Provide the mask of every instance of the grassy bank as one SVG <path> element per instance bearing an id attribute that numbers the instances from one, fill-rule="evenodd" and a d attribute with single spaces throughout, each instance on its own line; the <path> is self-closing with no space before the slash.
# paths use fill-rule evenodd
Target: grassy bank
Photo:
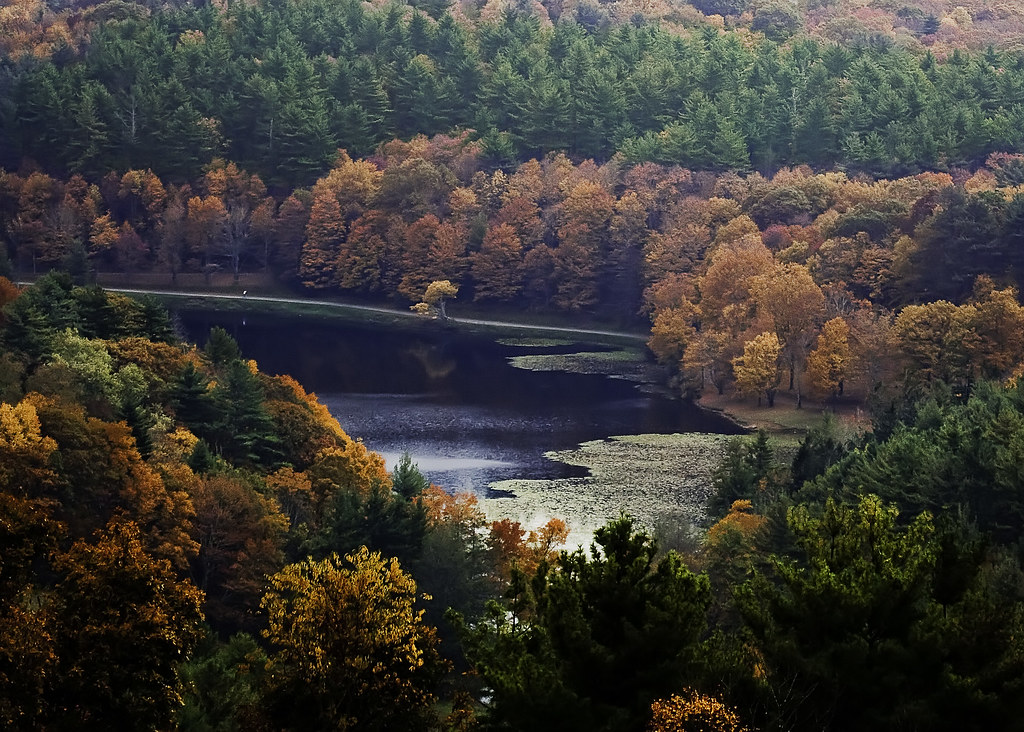
<path id="1" fill-rule="evenodd" d="M 636 346 L 645 340 L 645 334 L 599 330 L 596 323 L 553 321 L 549 317 L 532 314 L 519 314 L 515 320 L 485 320 L 469 317 L 460 310 L 447 320 L 442 321 L 386 305 L 373 305 L 335 300 L 300 298 L 284 295 L 243 294 L 233 287 L 220 292 L 173 292 L 164 290 L 128 289 L 116 288 L 129 294 L 149 294 L 175 308 L 246 313 L 268 313 L 297 317 L 313 317 L 344 322 L 418 331 L 431 330 L 448 330 L 494 338 L 549 339 L 556 337 L 576 343 Z"/>
<path id="2" fill-rule="evenodd" d="M 842 437 L 849 438 L 870 430 L 870 423 L 867 413 L 859 406 L 854 404 L 828 405 L 822 402 L 805 398 L 801 407 L 797 407 L 795 394 L 784 392 L 777 394 L 774 407 L 758 406 L 756 400 L 733 393 L 720 396 L 713 390 L 702 395 L 698 402 L 701 407 L 721 413 L 740 425 L 752 430 L 763 430 L 769 433 L 777 445 L 797 445 L 809 429 L 820 427 L 828 417 L 833 417 Z"/>

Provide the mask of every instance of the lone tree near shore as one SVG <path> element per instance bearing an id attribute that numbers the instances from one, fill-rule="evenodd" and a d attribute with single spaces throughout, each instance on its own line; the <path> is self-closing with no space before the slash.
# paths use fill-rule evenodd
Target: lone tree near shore
<path id="1" fill-rule="evenodd" d="M 426 289 L 422 302 L 416 304 L 411 307 L 413 311 L 426 315 L 438 315 L 443 321 L 448 319 L 445 306 L 447 300 L 455 298 L 459 288 L 448 280 L 438 280 L 430 283 Z"/>

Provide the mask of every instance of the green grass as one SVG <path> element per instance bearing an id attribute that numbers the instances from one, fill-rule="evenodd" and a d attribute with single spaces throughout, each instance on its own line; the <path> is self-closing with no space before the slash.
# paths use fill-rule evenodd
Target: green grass
<path id="1" fill-rule="evenodd" d="M 368 324 L 413 330 L 439 329 L 443 327 L 438 321 L 399 312 L 389 313 L 359 309 L 343 303 L 328 305 L 308 303 L 276 302 L 252 299 L 227 299 L 196 293 L 184 293 L 175 295 L 156 294 L 152 296 L 168 305 L 179 309 L 198 310 L 232 313 L 255 313 L 288 316 L 299 316 L 357 324 Z"/>
<path id="2" fill-rule="evenodd" d="M 798 446 L 808 431 L 822 426 L 829 416 L 835 419 L 842 437 L 851 438 L 869 429 L 859 410 L 854 407 L 847 407 L 838 412 L 826 408 L 820 403 L 808 398 L 804 399 L 802 408 L 797 409 L 795 396 L 786 392 L 779 392 L 773 407 L 758 406 L 756 400 L 734 394 L 722 396 L 713 393 L 707 394 L 699 401 L 700 406 L 720 412 L 742 425 L 752 429 L 763 429 L 771 435 L 775 444 L 779 446 Z"/>
<path id="3" fill-rule="evenodd" d="M 497 339 L 506 338 L 534 343 L 583 343 L 609 345 L 628 343 L 635 346 L 638 340 L 625 336 L 579 333 L 575 328 L 584 326 L 563 320 L 559 322 L 546 318 L 540 323 L 530 314 L 509 316 L 510 323 L 480 324 L 456 320 L 444 322 L 395 309 L 391 312 L 362 309 L 366 307 L 392 308 L 390 305 L 369 305 L 336 301 L 329 305 L 312 303 L 275 302 L 252 298 L 242 299 L 220 298 L 216 294 L 239 294 L 233 290 L 220 293 L 198 293 L 153 294 L 157 299 L 180 308 L 186 309 L 244 313 L 267 313 L 288 316 L 306 316 L 357 324 L 366 324 L 413 331 L 449 330 Z M 491 318 L 502 318 L 502 313 L 472 313 Z M 552 332 L 543 328 L 559 328 L 559 338 L 552 337 Z M 471 315 L 459 313 L 458 318 L 465 318 Z"/>

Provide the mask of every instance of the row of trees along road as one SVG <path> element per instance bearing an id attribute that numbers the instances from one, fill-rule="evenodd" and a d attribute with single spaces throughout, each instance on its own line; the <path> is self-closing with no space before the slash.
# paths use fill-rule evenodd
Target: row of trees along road
<path id="1" fill-rule="evenodd" d="M 697 173 L 676 166 L 579 163 L 560 155 L 522 164 L 511 173 L 483 171 L 482 145 L 465 135 L 387 143 L 369 160 L 342 155 L 311 190 L 297 190 L 281 201 L 269 195 L 261 178 L 220 160 L 192 187 L 167 184 L 150 171 L 134 170 L 91 184 L 79 175 L 64 182 L 42 173 L 0 173 L 0 228 L 12 263 L 24 272 L 62 265 L 84 279 L 92 268 L 113 269 L 174 284 L 182 273 L 265 270 L 308 290 L 421 303 L 431 282 L 449 281 L 465 301 L 603 315 L 636 326 L 645 311 L 652 321 L 651 350 L 676 373 L 684 392 L 737 387 L 769 403 L 779 387 L 818 396 L 865 395 L 879 382 L 892 382 L 912 362 L 916 379 L 938 378 L 967 387 L 973 379 L 1008 377 L 1020 362 L 1019 309 L 1013 292 L 1022 270 L 1020 239 L 1024 166 L 1020 155 L 996 154 L 975 172 L 933 173 L 874 181 L 801 168 L 781 170 L 773 176 Z"/>

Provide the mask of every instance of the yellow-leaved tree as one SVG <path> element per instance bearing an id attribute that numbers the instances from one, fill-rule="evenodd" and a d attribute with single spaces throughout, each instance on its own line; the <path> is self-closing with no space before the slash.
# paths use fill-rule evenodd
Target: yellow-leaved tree
<path id="1" fill-rule="evenodd" d="M 779 358 L 782 351 L 782 345 L 775 333 L 764 332 L 745 344 L 743 355 L 733 359 L 733 364 L 737 386 L 742 393 L 757 394 L 759 406 L 763 395 L 769 407 L 774 406 L 775 395 L 781 380 L 781 372 L 779 366 Z"/>
<path id="2" fill-rule="evenodd" d="M 383 558 L 363 547 L 343 558 L 334 553 L 322 561 L 307 560 L 286 567 L 270 579 L 270 587 L 261 604 L 267 615 L 268 627 L 262 632 L 275 649 L 270 659 L 269 712 L 286 729 L 428 729 L 434 700 L 432 689 L 446 666 L 438 656 L 436 630 L 422 621 L 423 611 L 415 608 L 416 585 L 412 577 L 402 570 L 397 560 Z"/>
<path id="3" fill-rule="evenodd" d="M 42 434 L 38 415 L 32 404 L 23 401 L 16 405 L 0 404 L 0 489 L 16 492 L 33 492 L 39 489 L 40 484 L 52 482 L 56 477 L 49 464 L 50 456 L 57 448 L 57 443 L 51 438 Z"/>
<path id="4" fill-rule="evenodd" d="M 682 695 L 674 695 L 667 699 L 655 701 L 652 706 L 652 719 L 647 732 L 687 732 L 699 730 L 703 732 L 745 732 L 746 729 L 735 712 L 717 699 L 700 693 L 692 689 L 687 689 Z"/>
<path id="5" fill-rule="evenodd" d="M 457 296 L 459 288 L 448 280 L 437 280 L 431 282 L 426 288 L 422 301 L 410 308 L 416 312 L 427 315 L 437 314 L 443 320 L 447 320 L 446 301 Z"/>
<path id="6" fill-rule="evenodd" d="M 836 317 L 825 323 L 818 337 L 816 348 L 807 356 L 807 369 L 813 389 L 821 393 L 835 396 L 843 395 L 844 382 L 850 372 L 852 362 L 849 338 L 851 332 L 844 318 Z"/>

